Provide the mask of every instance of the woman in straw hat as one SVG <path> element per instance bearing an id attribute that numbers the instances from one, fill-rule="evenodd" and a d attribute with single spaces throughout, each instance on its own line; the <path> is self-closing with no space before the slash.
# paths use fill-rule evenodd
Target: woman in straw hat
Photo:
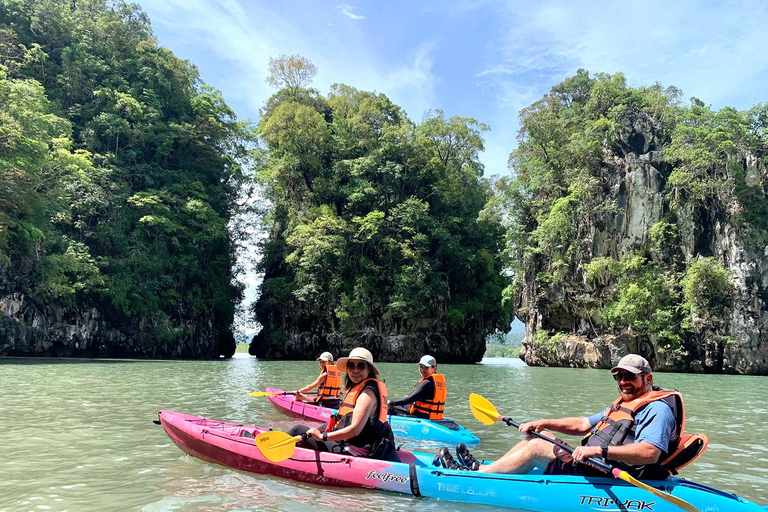
<path id="1" fill-rule="evenodd" d="M 322 406 L 334 409 L 338 409 L 341 404 L 339 397 L 341 390 L 342 379 L 341 372 L 335 364 L 333 355 L 329 352 L 323 352 L 317 359 L 320 366 L 320 375 L 310 384 L 298 390 L 294 393 L 295 399 L 304 402 L 312 402 Z M 317 397 L 308 396 L 304 394 L 318 387 Z"/>
<path id="2" fill-rule="evenodd" d="M 379 372 L 374 363 L 372 354 L 365 348 L 359 347 L 352 350 L 348 357 L 340 358 L 337 363 L 339 370 L 346 373 L 343 401 L 337 414 L 333 416 L 324 429 L 310 428 L 303 425 L 296 425 L 287 432 L 293 436 L 307 433 L 307 446 L 317 450 L 339 452 L 343 450 L 355 455 L 400 462 L 395 447 L 393 434 L 387 419 L 387 393 L 385 383 L 378 379 Z"/>

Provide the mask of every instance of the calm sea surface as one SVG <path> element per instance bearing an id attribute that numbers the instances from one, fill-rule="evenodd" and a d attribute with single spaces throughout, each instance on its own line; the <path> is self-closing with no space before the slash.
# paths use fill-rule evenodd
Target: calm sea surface
<path id="1" fill-rule="evenodd" d="M 161 428 L 151 422 L 162 408 L 191 414 L 285 430 L 295 422 L 274 411 L 265 398 L 250 398 L 247 393 L 271 387 L 294 389 L 312 381 L 318 370 L 316 362 L 268 362 L 246 356 L 224 361 L 165 361 L 0 359 L 0 512 L 36 511 L 249 511 L 326 512 L 343 505 L 346 510 L 441 512 L 479 512 L 490 508 L 369 491 L 327 488 L 240 472 L 189 457 L 172 444 Z M 768 504 L 768 377 L 714 376 L 656 373 L 655 384 L 681 390 L 687 400 L 687 431 L 706 433 L 710 439 L 710 450 L 697 462 L 683 470 L 682 476 L 741 495 L 763 505 Z M 487 397 L 503 415 L 522 421 L 545 417 L 589 415 L 601 409 L 618 395 L 608 371 L 528 367 L 514 359 L 486 359 L 481 365 L 439 365 L 449 384 L 448 415 L 476 433 L 483 443 L 472 451 L 480 458 L 496 459 L 521 438 L 517 431 L 499 423 L 487 427 L 474 419 L 466 401 L 471 391 Z M 419 378 L 416 364 L 379 364 L 393 398 L 406 395 Z M 434 451 L 437 445 L 405 440 L 407 448 Z"/>

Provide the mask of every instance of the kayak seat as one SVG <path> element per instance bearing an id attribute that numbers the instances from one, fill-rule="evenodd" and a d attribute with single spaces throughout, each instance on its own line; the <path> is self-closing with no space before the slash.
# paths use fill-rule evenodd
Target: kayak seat
<path id="1" fill-rule="evenodd" d="M 706 435 L 702 434 L 683 434 L 680 438 L 676 447 L 669 456 L 659 464 L 672 475 L 676 475 L 678 471 L 692 462 L 706 451 L 708 447 L 708 439 Z"/>
<path id="2" fill-rule="evenodd" d="M 434 423 L 444 426 L 449 429 L 455 431 L 459 431 L 462 427 L 453 420 L 449 419 L 443 419 L 441 420 L 433 420 L 433 424 Z"/>

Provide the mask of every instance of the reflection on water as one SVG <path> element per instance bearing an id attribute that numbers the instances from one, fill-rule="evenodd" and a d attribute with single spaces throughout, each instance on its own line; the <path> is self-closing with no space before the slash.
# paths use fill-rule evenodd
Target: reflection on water
<path id="1" fill-rule="evenodd" d="M 276 412 L 265 398 L 250 398 L 247 393 L 271 387 L 294 389 L 312 381 L 318 369 L 315 361 L 295 362 L 258 361 L 247 356 L 224 361 L 132 361 L 112 360 L 0 359 L 0 427 L 4 433 L 0 463 L 0 512 L 43 510 L 68 511 L 322 511 L 337 508 L 338 504 L 371 511 L 402 510 L 424 512 L 480 512 L 489 508 L 363 490 L 326 488 L 235 471 L 185 456 L 153 422 L 159 409 L 172 409 L 203 416 L 287 430 L 295 421 Z M 480 458 L 497 458 L 521 438 L 517 430 L 498 423 L 486 426 L 475 421 L 467 404 L 468 394 L 475 391 L 489 399 L 503 415 L 522 421 L 543 417 L 591 415 L 616 398 L 616 386 L 607 371 L 563 368 L 532 368 L 515 359 L 488 358 L 478 365 L 439 365 L 450 386 L 446 414 L 475 432 L 483 442 L 475 451 Z M 768 378 L 756 377 L 655 374 L 655 384 L 682 390 L 688 409 L 687 431 L 707 433 L 711 442 L 708 454 L 683 471 L 683 476 L 736 493 L 765 505 L 768 501 L 768 443 L 764 429 L 768 415 L 764 398 L 768 393 Z M 391 397 L 407 396 L 419 378 L 416 364 L 380 363 Z M 403 440 L 408 448 L 435 451 L 437 444 Z"/>

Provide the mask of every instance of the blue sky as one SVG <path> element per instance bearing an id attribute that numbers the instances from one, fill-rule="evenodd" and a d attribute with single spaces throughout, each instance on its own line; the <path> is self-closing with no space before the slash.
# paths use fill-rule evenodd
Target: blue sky
<path id="1" fill-rule="evenodd" d="M 332 83 L 344 83 L 361 89 L 384 93 L 418 123 L 427 109 L 440 108 L 448 115 L 472 117 L 491 126 L 482 158 L 488 175 L 505 174 L 507 157 L 516 145 L 519 111 L 543 96 L 553 86 L 583 67 L 593 74 L 624 72 L 630 86 L 672 85 L 718 109 L 724 106 L 746 109 L 768 99 L 765 85 L 768 81 L 768 3 L 764 0 L 739 1 L 647 0 L 542 0 L 406 1 L 334 2 L 319 0 L 139 0 L 149 15 L 160 44 L 199 67 L 203 80 L 221 90 L 240 118 L 258 120 L 258 110 L 274 91 L 265 82 L 269 56 L 300 54 L 310 59 L 319 69 L 313 86 L 326 95 Z"/>
<path id="2" fill-rule="evenodd" d="M 427 109 L 441 109 L 449 116 L 471 117 L 492 127 L 486 135 L 486 151 L 481 156 L 487 176 L 507 174 L 506 160 L 516 145 L 519 111 L 542 97 L 551 88 L 583 67 L 592 74 L 624 72 L 630 86 L 673 85 L 717 109 L 728 106 L 743 110 L 768 100 L 768 36 L 768 0 L 726 1 L 658 0 L 477 0 L 461 2 L 452 0 L 381 0 L 368 2 L 308 0 L 138 0 L 150 18 L 160 44 L 199 67 L 203 81 L 219 89 L 241 119 L 258 120 L 258 110 L 274 91 L 265 82 L 269 57 L 299 54 L 309 59 L 319 68 L 313 86 L 326 95 L 334 82 L 385 94 L 418 123 Z"/>

